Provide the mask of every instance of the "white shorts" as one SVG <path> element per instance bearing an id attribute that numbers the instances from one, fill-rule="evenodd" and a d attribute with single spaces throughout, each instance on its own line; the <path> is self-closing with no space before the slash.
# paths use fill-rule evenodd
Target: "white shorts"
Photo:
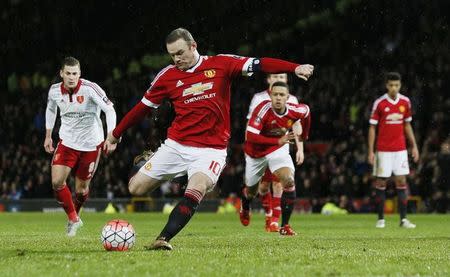
<path id="1" fill-rule="evenodd" d="M 392 152 L 376 152 L 375 157 L 375 161 L 373 169 L 373 175 L 378 177 L 387 178 L 391 177 L 393 173 L 395 176 L 408 175 L 409 173 L 408 155 L 406 150 L 402 151 Z"/>
<path id="2" fill-rule="evenodd" d="M 153 156 L 140 168 L 139 172 L 158 180 L 170 180 L 187 174 L 189 179 L 195 173 L 199 172 L 207 174 L 215 185 L 226 163 L 226 158 L 227 154 L 226 149 L 221 150 L 212 148 L 202 148 L 183 145 L 171 139 L 166 139 L 164 143 L 160 146 Z"/>
<path id="3" fill-rule="evenodd" d="M 284 147 L 282 147 L 269 154 L 261 158 L 252 158 L 246 154 L 245 157 L 246 161 L 245 174 L 245 184 L 248 186 L 252 186 L 257 185 L 263 176 L 267 167 L 269 167 L 269 169 L 272 173 L 281 168 L 286 167 L 290 168 L 294 174 L 295 168 L 292 160 L 289 154 Z"/>

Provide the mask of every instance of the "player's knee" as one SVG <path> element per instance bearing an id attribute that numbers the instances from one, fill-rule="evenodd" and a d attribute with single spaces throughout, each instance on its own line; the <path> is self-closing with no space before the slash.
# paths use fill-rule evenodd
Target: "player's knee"
<path id="1" fill-rule="evenodd" d="M 138 184 L 132 180 L 131 179 L 128 185 L 128 189 L 131 195 L 135 196 L 139 196 L 144 194 L 144 193 L 140 188 L 139 184 Z"/>
<path id="2" fill-rule="evenodd" d="M 295 183 L 294 178 L 292 175 L 286 175 L 281 178 L 281 182 L 284 189 L 295 187 Z"/>
<path id="3" fill-rule="evenodd" d="M 269 190 L 269 183 L 265 182 L 261 182 L 258 188 L 258 192 L 261 194 L 264 194 L 268 192 Z"/>
<path id="4" fill-rule="evenodd" d="M 65 184 L 65 181 L 63 179 L 55 178 L 56 179 L 52 179 L 52 186 L 53 190 L 59 190 L 63 188 Z"/>
<path id="5" fill-rule="evenodd" d="M 89 189 L 89 180 L 84 180 L 76 179 L 76 193 L 86 193 Z"/>
<path id="6" fill-rule="evenodd" d="M 407 185 L 406 182 L 404 182 L 396 181 L 395 184 L 396 185 L 396 189 L 403 190 L 403 189 L 407 189 Z"/>
<path id="7" fill-rule="evenodd" d="M 381 179 L 377 179 L 375 182 L 375 188 L 379 190 L 385 190 L 386 188 L 386 180 Z"/>

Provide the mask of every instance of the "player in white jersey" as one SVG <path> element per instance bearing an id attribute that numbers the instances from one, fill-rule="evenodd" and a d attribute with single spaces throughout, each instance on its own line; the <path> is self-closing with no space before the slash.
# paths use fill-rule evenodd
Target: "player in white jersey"
<path id="1" fill-rule="evenodd" d="M 112 103 L 107 97 L 105 93 L 97 84 L 80 78 L 80 64 L 78 60 L 72 57 L 66 57 L 63 62 L 60 72 L 62 82 L 52 85 L 49 91 L 46 112 L 46 135 L 44 145 L 46 152 L 53 153 L 51 172 L 52 185 L 57 199 L 64 209 L 69 219 L 67 230 L 67 236 L 75 236 L 77 231 L 83 224 L 78 215 L 80 209 L 88 196 L 90 181 L 97 167 L 104 140 L 104 135 L 102 123 L 100 116 L 101 111 L 105 112 L 108 134 L 116 127 L 116 114 Z M 53 145 L 52 132 L 57 116 L 57 109 L 60 109 L 61 126 L 59 132 L 59 141 L 55 149 Z M 76 194 L 75 201 L 72 200 L 72 194 L 65 182 L 73 169 L 75 177 L 75 190 Z M 116 149 L 116 145 L 104 144 L 103 149 L 107 155 Z"/>
<path id="2" fill-rule="evenodd" d="M 281 213 L 281 199 L 283 191 L 283 186 L 276 176 L 271 173 L 270 170 L 266 170 L 265 176 L 261 179 L 258 190 L 261 202 L 265 212 L 265 230 L 268 232 L 279 232 L 279 227 L 278 223 Z M 268 74 L 266 80 L 269 86 L 267 89 L 254 95 L 251 101 L 247 118 L 248 121 L 255 108 L 264 101 L 271 100 L 270 95 L 270 89 L 275 82 L 283 82 L 287 84 L 288 78 L 286 73 L 280 73 L 278 74 Z M 294 104 L 299 104 L 298 100 L 295 96 L 290 94 L 287 103 Z M 289 145 L 285 144 L 284 148 L 289 152 Z M 272 184 L 273 197 L 270 191 L 270 186 Z"/>

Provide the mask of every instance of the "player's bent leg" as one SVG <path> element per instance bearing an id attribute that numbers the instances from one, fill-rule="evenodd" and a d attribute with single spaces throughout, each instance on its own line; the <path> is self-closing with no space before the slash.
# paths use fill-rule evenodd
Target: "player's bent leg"
<path id="1" fill-rule="evenodd" d="M 377 178 L 375 181 L 375 198 L 376 208 L 378 216 L 378 219 L 376 224 L 376 228 L 385 228 L 384 209 L 384 207 L 386 195 L 385 190 L 386 192 L 386 187 L 387 179 L 383 178 Z"/>
<path id="2" fill-rule="evenodd" d="M 282 217 L 282 222 L 280 230 L 280 235 L 289 236 L 293 236 L 297 234 L 291 227 L 289 224 L 289 221 L 293 211 L 295 202 L 296 195 L 294 177 L 294 173 L 292 169 L 288 167 L 284 167 L 277 169 L 274 173 L 279 179 L 283 187 L 283 192 L 281 201 Z"/>
<path id="3" fill-rule="evenodd" d="M 80 214 L 80 210 L 86 201 L 89 195 L 89 187 L 91 180 L 92 179 L 89 179 L 85 180 L 81 178 L 76 176 L 75 179 L 75 199 L 74 203 L 76 211 L 78 215 Z"/>
<path id="4" fill-rule="evenodd" d="M 163 181 L 155 179 L 141 172 L 137 172 L 130 180 L 128 186 L 130 194 L 134 195 L 135 196 L 140 196 L 153 191 L 160 186 Z"/>
<path id="5" fill-rule="evenodd" d="M 150 246 L 146 247 L 149 250 L 172 250 L 172 246 L 170 245 L 169 241 L 183 229 L 190 220 L 196 211 L 201 201 L 208 190 L 212 188 L 214 184 L 212 179 L 204 173 L 198 172 L 193 174 L 189 180 L 183 199 L 176 205 L 170 215 L 167 223 L 158 237 Z"/>
<path id="6" fill-rule="evenodd" d="M 400 227 L 411 229 L 415 228 L 417 226 L 416 225 L 412 223 L 406 218 L 407 210 L 407 201 L 408 201 L 406 177 L 405 175 L 401 175 L 399 176 L 395 176 L 395 183 L 397 192 L 398 200 L 398 205 L 400 216 Z"/>

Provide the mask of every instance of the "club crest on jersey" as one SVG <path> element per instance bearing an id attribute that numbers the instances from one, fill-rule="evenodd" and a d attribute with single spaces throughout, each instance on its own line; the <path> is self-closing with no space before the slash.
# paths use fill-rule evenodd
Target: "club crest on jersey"
<path id="1" fill-rule="evenodd" d="M 76 97 L 78 103 L 81 103 L 79 104 L 83 103 L 84 99 L 84 96 L 82 95 Z"/>
<path id="2" fill-rule="evenodd" d="M 293 124 L 293 122 L 290 118 L 287 122 L 287 127 L 290 128 Z"/>
<path id="3" fill-rule="evenodd" d="M 402 113 L 404 113 L 406 109 L 405 108 L 402 104 L 400 107 L 399 105 L 399 111 Z"/>
<path id="4" fill-rule="evenodd" d="M 183 90 L 183 94 L 181 95 L 185 96 L 194 95 L 192 96 L 203 94 L 204 92 L 213 88 L 213 82 L 205 83 L 204 85 L 201 81 L 200 83 L 193 84 L 192 86 Z"/>
<path id="5" fill-rule="evenodd" d="M 204 73 L 206 77 L 211 78 L 215 77 L 216 73 L 217 72 L 213 69 L 209 70 L 205 70 Z"/>

